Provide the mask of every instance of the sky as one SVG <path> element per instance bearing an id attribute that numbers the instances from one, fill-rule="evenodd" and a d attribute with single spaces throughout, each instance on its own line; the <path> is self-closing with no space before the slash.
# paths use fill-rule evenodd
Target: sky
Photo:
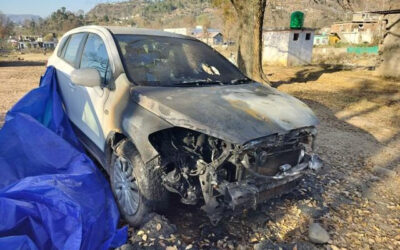
<path id="1" fill-rule="evenodd" d="M 69 11 L 75 12 L 81 9 L 85 11 L 85 13 L 99 3 L 110 2 L 118 2 L 115 0 L 0 0 L 0 11 L 5 14 L 31 14 L 38 15 L 44 18 L 48 16 L 53 12 L 58 9 L 62 7 L 66 7 Z"/>

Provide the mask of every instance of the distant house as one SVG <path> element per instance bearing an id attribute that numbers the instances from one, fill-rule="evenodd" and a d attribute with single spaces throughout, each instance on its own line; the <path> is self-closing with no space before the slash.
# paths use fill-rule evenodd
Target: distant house
<path id="1" fill-rule="evenodd" d="M 19 50 L 32 49 L 38 48 L 51 49 L 49 50 L 55 49 L 56 46 L 58 42 L 57 38 L 53 38 L 52 41 L 46 41 L 41 37 L 32 37 L 28 36 L 22 37 L 24 36 L 19 36 L 18 41 L 16 41 L 15 45 Z"/>
<path id="2" fill-rule="evenodd" d="M 187 28 L 167 28 L 165 29 L 164 30 L 164 31 L 178 34 L 183 35 L 190 35 L 191 33 L 191 29 Z"/>
<path id="3" fill-rule="evenodd" d="M 355 44 L 368 43 L 373 43 L 376 38 L 382 36 L 383 29 L 382 28 L 381 15 L 363 12 L 357 12 L 353 14 L 353 21 L 345 22 L 340 22 L 332 24 L 330 32 L 332 33 L 336 33 L 341 39 L 344 42 Z"/>
<path id="4" fill-rule="evenodd" d="M 212 28 L 208 28 L 206 32 L 204 30 L 202 26 L 197 26 L 194 28 L 168 28 L 164 29 L 164 31 L 183 35 L 192 36 L 210 45 L 220 45 L 224 42 L 222 33 L 217 29 Z"/>
<path id="5" fill-rule="evenodd" d="M 378 22 L 380 19 L 382 15 L 380 14 L 368 12 L 354 12 L 352 17 L 352 21 L 355 22 Z"/>
<path id="6" fill-rule="evenodd" d="M 311 63 L 313 46 L 314 38 L 314 29 L 302 28 L 304 29 L 284 29 L 264 30 L 263 35 L 264 46 L 263 51 L 263 63 L 273 65 L 290 66 L 305 65 Z"/>
<path id="7" fill-rule="evenodd" d="M 42 44 L 42 48 L 48 49 L 52 50 L 55 49 L 56 45 L 57 45 L 57 41 L 44 41 Z"/>
<path id="8" fill-rule="evenodd" d="M 223 35 L 219 32 L 215 32 L 203 32 L 195 34 L 194 37 L 210 45 L 222 45 L 223 43 Z"/>

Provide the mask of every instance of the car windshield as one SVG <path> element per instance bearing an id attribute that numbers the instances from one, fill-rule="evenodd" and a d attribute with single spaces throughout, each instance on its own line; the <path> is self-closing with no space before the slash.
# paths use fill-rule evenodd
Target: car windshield
<path id="1" fill-rule="evenodd" d="M 243 75 L 235 66 L 222 56 L 204 43 L 194 40 L 170 37 L 166 37 L 145 35 L 116 35 L 116 39 L 118 44 L 128 77 L 135 83 L 140 85 L 163 86 L 189 86 L 214 85 L 238 84 L 251 81 Z"/>

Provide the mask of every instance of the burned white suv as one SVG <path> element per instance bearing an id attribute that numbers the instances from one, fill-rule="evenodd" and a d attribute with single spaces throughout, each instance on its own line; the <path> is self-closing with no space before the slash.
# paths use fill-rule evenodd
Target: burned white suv
<path id="1" fill-rule="evenodd" d="M 123 217 L 132 225 L 139 225 L 150 211 L 168 208 L 169 193 L 179 194 L 181 202 L 193 205 L 200 204 L 213 223 L 217 223 L 225 211 L 239 211 L 245 208 L 254 208 L 256 204 L 268 198 L 292 190 L 307 170 L 320 168 L 321 163 L 318 157 L 312 153 L 318 121 L 311 110 L 302 102 L 271 87 L 255 82 L 244 75 L 231 63 L 207 45 L 191 37 L 151 30 L 120 27 L 87 26 L 75 29 L 65 34 L 47 65 L 56 67 L 59 87 L 68 116 L 73 125 L 80 140 L 87 150 L 108 172 L 112 189 Z"/>

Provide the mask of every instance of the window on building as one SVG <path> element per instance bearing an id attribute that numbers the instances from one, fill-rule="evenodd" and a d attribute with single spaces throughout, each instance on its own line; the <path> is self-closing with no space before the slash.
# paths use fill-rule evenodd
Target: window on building
<path id="1" fill-rule="evenodd" d="M 296 41 L 299 39 L 299 33 L 294 33 L 294 35 L 293 40 Z"/>
<path id="2" fill-rule="evenodd" d="M 305 41 L 306 40 L 310 40 L 311 38 L 311 33 L 306 33 Z"/>

